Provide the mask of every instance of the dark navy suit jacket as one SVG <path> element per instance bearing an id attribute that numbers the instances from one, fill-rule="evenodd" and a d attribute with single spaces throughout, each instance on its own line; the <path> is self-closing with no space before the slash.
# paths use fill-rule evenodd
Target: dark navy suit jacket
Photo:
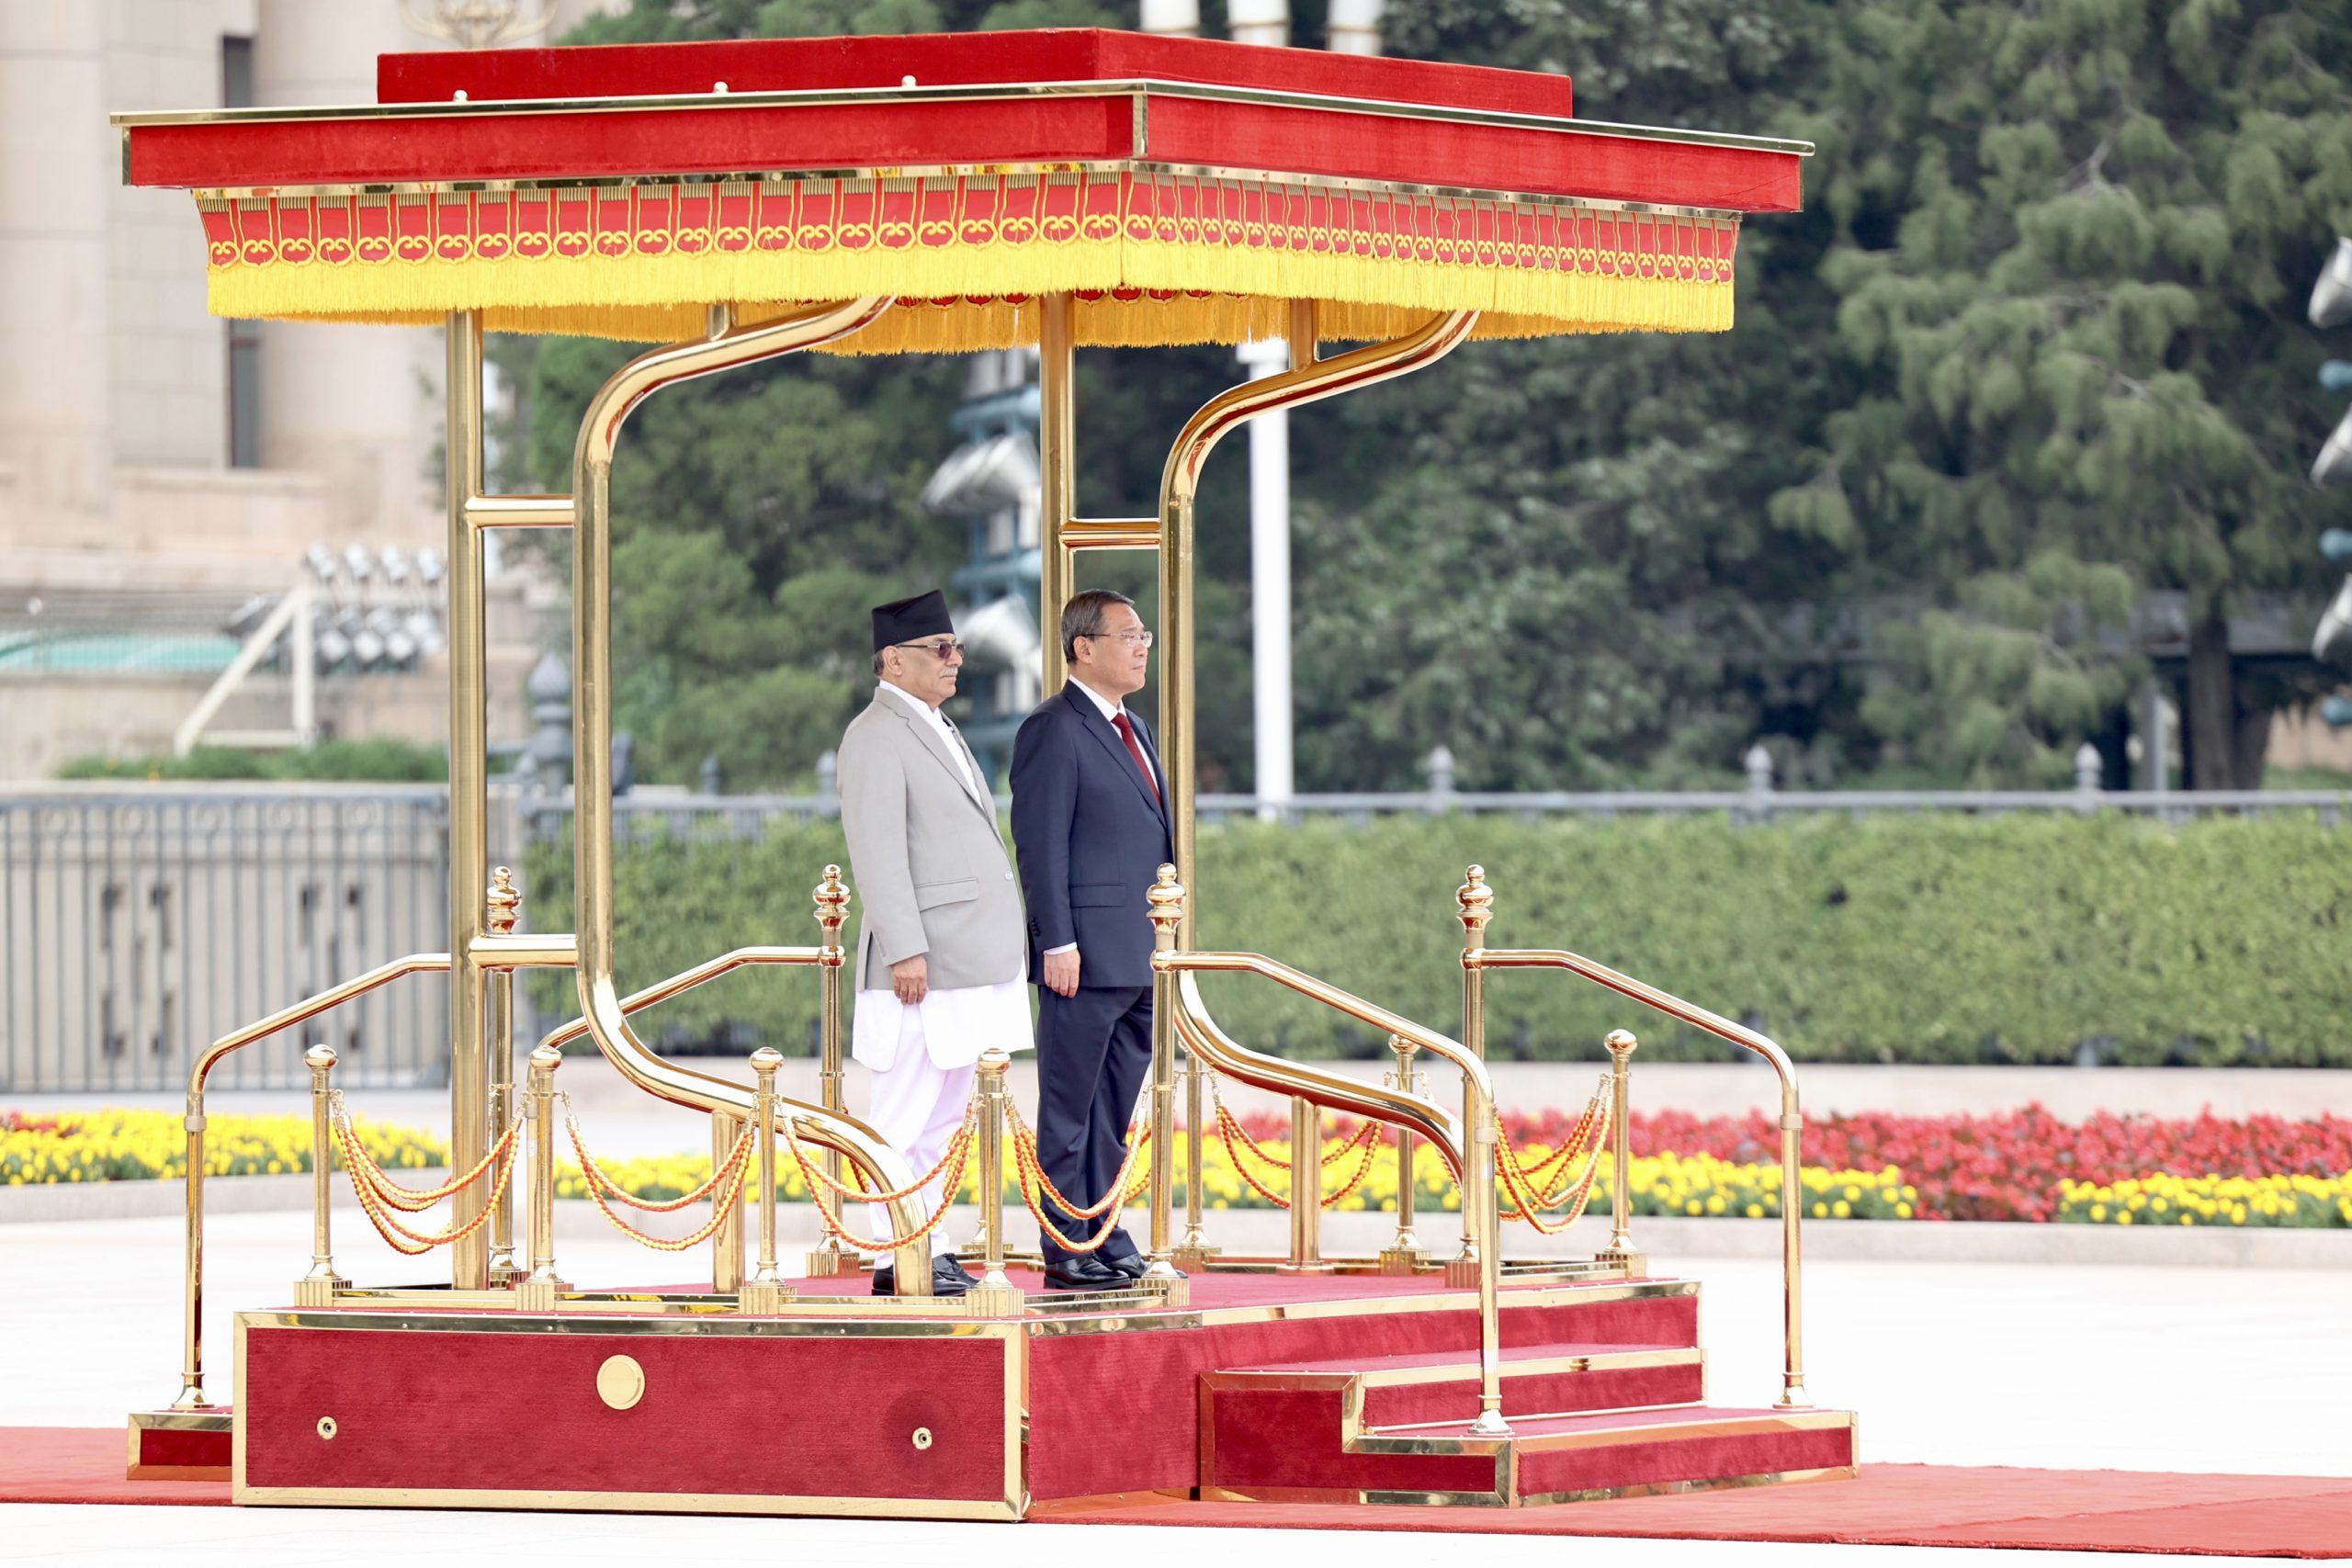
<path id="1" fill-rule="evenodd" d="M 1081 987 L 1149 987 L 1153 937 L 1147 896 L 1160 864 L 1174 860 L 1164 777 L 1152 737 L 1140 716 L 1128 710 L 1159 790 L 1154 797 L 1119 733 L 1085 694 L 1067 687 L 1035 709 L 1017 733 L 1011 769 L 1012 829 L 1027 913 L 1030 981 L 1042 985 L 1042 953 L 1074 942 L 1080 947 Z"/>

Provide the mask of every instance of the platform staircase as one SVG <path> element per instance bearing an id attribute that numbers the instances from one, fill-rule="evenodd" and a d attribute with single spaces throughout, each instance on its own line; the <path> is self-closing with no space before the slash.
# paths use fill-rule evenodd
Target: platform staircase
<path id="1" fill-rule="evenodd" d="M 1609 1497 L 1852 1477 L 1856 1462 L 1856 1421 L 1850 1412 L 1710 1404 L 1695 1281 L 1645 1280 L 1618 1291 L 1544 1292 L 1540 1303 L 1504 1299 L 1502 1389 L 1509 1438 L 1480 1438 L 1470 1430 L 1480 1387 L 1476 1349 L 1385 1350 L 1369 1334 L 1360 1353 L 1226 1368 L 1201 1376 L 1199 1495 L 1223 1501 L 1388 1503 L 1527 1506 Z"/>

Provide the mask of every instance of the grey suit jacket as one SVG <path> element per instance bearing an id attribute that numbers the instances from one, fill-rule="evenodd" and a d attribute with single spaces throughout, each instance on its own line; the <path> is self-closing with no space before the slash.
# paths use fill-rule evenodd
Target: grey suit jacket
<path id="1" fill-rule="evenodd" d="M 978 789 L 967 785 L 944 740 L 897 695 L 880 691 L 849 726 L 838 751 L 838 786 L 854 890 L 862 914 L 855 983 L 860 989 L 888 989 L 890 965 L 916 954 L 927 956 L 928 985 L 938 989 L 989 986 L 1017 978 L 1024 973 L 1026 929 L 1017 884 L 981 771 L 959 735 L 955 738 Z"/>

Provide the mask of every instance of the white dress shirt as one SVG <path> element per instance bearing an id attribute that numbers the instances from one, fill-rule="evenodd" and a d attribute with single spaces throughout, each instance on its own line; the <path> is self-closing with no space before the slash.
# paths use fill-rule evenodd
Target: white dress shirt
<path id="1" fill-rule="evenodd" d="M 861 1039 L 875 1046 L 887 1039 L 898 1046 L 971 1038 L 975 1035 L 1007 1053 L 1032 1048 L 1034 1042 L 1024 974 L 1018 972 L 1008 979 L 989 986 L 929 989 L 911 1018 L 893 989 L 861 989 L 856 992 L 853 1022 L 853 1053 L 858 1052 Z M 979 788 L 959 738 L 939 710 L 903 689 L 884 682 L 878 689 L 893 694 L 939 735 L 967 785 Z"/>

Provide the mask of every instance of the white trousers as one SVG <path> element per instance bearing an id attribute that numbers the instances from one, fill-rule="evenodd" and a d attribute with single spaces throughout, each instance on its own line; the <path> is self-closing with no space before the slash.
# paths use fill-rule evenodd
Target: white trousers
<path id="1" fill-rule="evenodd" d="M 915 1176 L 937 1164 L 964 1120 L 976 1074 L 974 1064 L 944 1068 L 933 1062 L 927 1049 L 921 1007 L 902 1009 L 897 1052 L 891 1067 L 870 1073 L 868 1123 L 889 1145 L 905 1154 Z M 914 1201 L 915 1212 L 927 1218 L 944 1199 L 944 1179 L 933 1179 Z M 880 1239 L 896 1234 L 888 1205 L 870 1205 L 870 1235 Z M 934 1255 L 953 1252 L 955 1246 L 944 1224 L 932 1232 L 931 1244 Z"/>

